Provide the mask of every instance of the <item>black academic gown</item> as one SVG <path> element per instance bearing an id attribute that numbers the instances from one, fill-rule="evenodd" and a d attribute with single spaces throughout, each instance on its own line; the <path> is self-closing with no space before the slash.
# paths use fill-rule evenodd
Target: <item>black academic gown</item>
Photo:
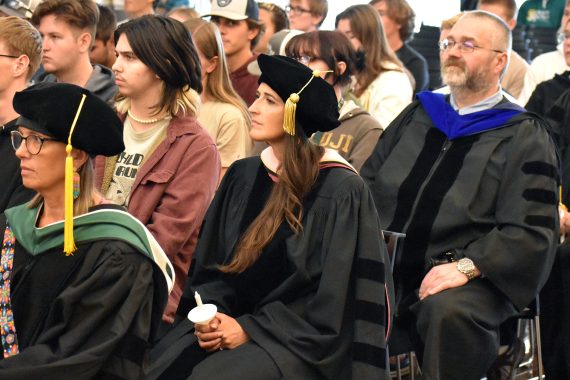
<path id="1" fill-rule="evenodd" d="M 407 233 L 394 270 L 398 306 L 394 326 L 421 338 L 414 345 L 414 350 L 423 356 L 422 370 L 426 379 L 480 379 L 494 360 L 498 349 L 496 332 L 503 321 L 530 303 L 544 284 L 552 267 L 559 229 L 557 206 L 558 202 L 558 161 L 553 141 L 543 120 L 527 113 L 521 113 L 496 128 L 450 140 L 437 128 L 421 103 L 416 101 L 400 114 L 382 135 L 372 155 L 363 166 L 361 173 L 370 186 L 385 229 Z M 483 275 L 462 286 L 444 291 L 419 301 L 418 290 L 434 259 L 450 251 L 455 252 L 457 258 L 466 257 L 472 259 Z M 397 333 L 391 336 L 394 342 L 399 341 Z"/>
<path id="2" fill-rule="evenodd" d="M 562 380 L 570 378 L 570 326 L 567 322 L 570 318 L 570 278 L 567 271 L 570 266 L 570 240 L 567 236 L 565 242 L 559 246 L 556 253 L 556 257 L 550 277 L 540 293 L 540 305 L 542 345 L 545 371 L 548 379 Z M 562 185 L 562 203 L 568 206 L 570 201 L 570 90 L 566 90 L 558 98 L 547 114 L 547 119 L 557 136 L 558 147 L 561 157 Z M 568 80 L 567 74 L 564 79 Z"/>
<path id="3" fill-rule="evenodd" d="M 386 319 L 385 286 L 391 282 L 385 247 L 379 236 L 379 221 L 369 191 L 360 177 L 349 169 L 337 167 L 321 169 L 316 184 L 303 203 L 303 231 L 296 236 L 285 222 L 254 265 L 239 275 L 222 274 L 217 267 L 231 260 L 237 240 L 260 212 L 269 196 L 273 183 L 259 157 L 252 157 L 235 163 L 227 172 L 205 219 L 188 282 L 178 310 L 179 317 L 183 319 L 194 305 L 194 290 L 201 294 L 203 301 L 217 305 L 219 311 L 235 318 L 254 343 L 262 348 L 274 360 L 284 379 L 342 379 L 387 378 L 385 350 Z M 168 371 L 184 378 L 191 372 L 187 357 Z M 162 342 L 158 350 L 172 346 Z M 190 339 L 187 344 L 196 345 L 196 341 Z M 251 365 L 255 367 L 255 358 L 250 358 Z M 232 367 L 225 360 L 221 365 Z M 235 372 L 235 379 L 244 374 Z"/>
<path id="4" fill-rule="evenodd" d="M 164 279 L 151 260 L 132 245 L 118 240 L 105 239 L 77 244 L 77 252 L 67 257 L 60 246 L 32 255 L 16 240 L 13 269 L 11 279 L 11 300 L 20 353 L 7 359 L 0 358 L 0 380 L 35 379 L 139 379 L 148 361 L 149 344 L 161 318 L 167 295 Z M 4 219 L 0 225 L 3 234 L 6 223 Z"/>

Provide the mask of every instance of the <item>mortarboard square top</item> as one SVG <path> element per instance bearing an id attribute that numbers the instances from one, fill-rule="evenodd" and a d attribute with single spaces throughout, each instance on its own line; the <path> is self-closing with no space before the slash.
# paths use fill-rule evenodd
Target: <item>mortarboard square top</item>
<path id="1" fill-rule="evenodd" d="M 306 66 L 288 57 L 276 55 L 272 56 L 261 54 L 258 58 L 261 75 L 258 83 L 265 83 L 279 95 L 283 101 L 287 102 L 292 93 L 298 94 L 298 102 L 296 102 L 295 122 L 297 130 L 302 129 L 307 137 L 318 131 L 324 132 L 332 130 L 340 125 L 337 99 L 333 87 L 321 77 L 313 77 L 313 71 Z"/>
<path id="2" fill-rule="evenodd" d="M 82 94 L 86 95 L 85 99 L 71 138 L 71 143 L 74 148 L 80 149 L 92 156 L 99 155 L 112 156 L 124 152 L 123 133 L 123 124 L 112 109 L 103 101 L 86 89 L 72 84 L 42 82 L 15 94 L 13 101 L 14 110 L 20 115 L 16 125 L 18 125 L 49 136 L 67 145 L 70 130 L 82 99 Z"/>

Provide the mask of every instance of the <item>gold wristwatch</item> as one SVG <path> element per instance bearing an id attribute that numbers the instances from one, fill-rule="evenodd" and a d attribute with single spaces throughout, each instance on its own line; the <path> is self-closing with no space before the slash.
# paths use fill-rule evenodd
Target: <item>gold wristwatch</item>
<path id="1" fill-rule="evenodd" d="M 469 281 L 475 278 L 475 266 L 472 260 L 468 258 L 463 258 L 459 260 L 458 259 L 456 266 L 458 271 L 466 275 Z"/>

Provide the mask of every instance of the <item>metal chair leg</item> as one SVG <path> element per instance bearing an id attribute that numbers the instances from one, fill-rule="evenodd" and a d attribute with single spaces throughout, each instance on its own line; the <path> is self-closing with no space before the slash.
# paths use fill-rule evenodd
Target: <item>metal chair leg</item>
<path id="1" fill-rule="evenodd" d="M 537 314 L 533 319 L 535 330 L 536 340 L 537 346 L 538 366 L 538 370 L 539 380 L 542 380 L 544 375 L 543 370 L 542 351 L 541 346 L 540 325 L 540 318 Z"/>

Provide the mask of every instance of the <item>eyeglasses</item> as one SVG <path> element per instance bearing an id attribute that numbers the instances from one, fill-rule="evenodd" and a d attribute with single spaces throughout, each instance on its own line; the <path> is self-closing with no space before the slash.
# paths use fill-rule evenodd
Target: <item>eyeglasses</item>
<path id="1" fill-rule="evenodd" d="M 0 57 L 12 58 L 16 59 L 14 58 L 20 58 L 17 56 L 4 54 L 0 54 Z"/>
<path id="2" fill-rule="evenodd" d="M 288 5 L 286 6 L 285 7 L 285 11 L 288 13 L 292 13 L 297 16 L 299 16 L 303 14 L 304 13 L 311 13 L 311 11 L 307 9 L 301 8 L 303 7 L 295 6 Z"/>
<path id="3" fill-rule="evenodd" d="M 472 53 L 476 49 L 482 49 L 492 51 L 498 53 L 505 53 L 502 51 L 478 46 L 469 41 L 457 42 L 452 40 L 444 39 L 438 43 L 439 49 L 443 52 L 448 52 L 452 50 L 456 45 L 461 53 Z"/>
<path id="4" fill-rule="evenodd" d="M 565 42 L 565 40 L 570 39 L 570 34 L 568 34 L 564 32 L 558 32 L 557 35 L 557 40 L 559 44 Z"/>
<path id="5" fill-rule="evenodd" d="M 43 145 L 44 141 L 57 141 L 52 138 L 45 138 L 32 134 L 25 137 L 18 131 L 11 131 L 11 139 L 12 145 L 15 151 L 21 146 L 23 141 L 25 141 L 25 145 L 27 150 L 31 155 L 35 155 L 39 154 Z"/>
<path id="6" fill-rule="evenodd" d="M 300 56 L 296 56 L 290 57 L 293 59 L 304 65 L 307 65 L 313 61 L 317 59 L 317 58 L 309 56 L 310 55 L 302 55 Z"/>

